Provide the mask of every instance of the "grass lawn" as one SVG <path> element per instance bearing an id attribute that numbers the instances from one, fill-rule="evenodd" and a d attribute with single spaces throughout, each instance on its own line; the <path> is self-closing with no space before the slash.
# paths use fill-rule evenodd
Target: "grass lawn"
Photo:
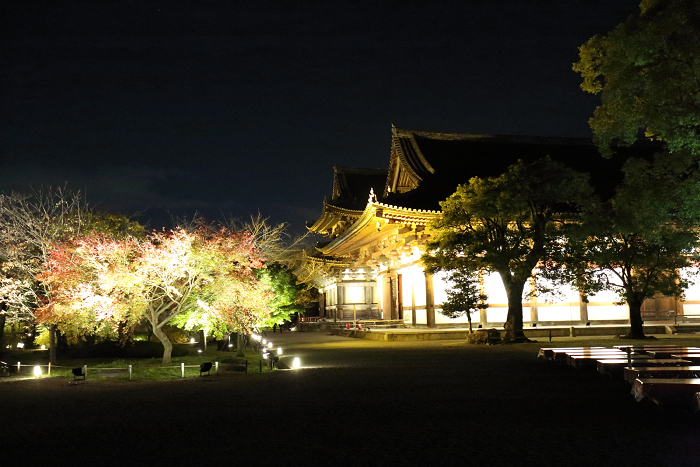
<path id="1" fill-rule="evenodd" d="M 386 342 L 330 336 L 320 333 L 289 333 L 271 338 L 289 354 L 302 358 L 301 371 L 267 371 L 261 374 L 224 373 L 219 377 L 155 380 L 136 379 L 131 383 L 114 383 L 88 378 L 87 384 L 68 384 L 69 378 L 39 378 L 0 385 L 0 439 L 11 448 L 1 452 L 2 464 L 31 463 L 125 466 L 183 466 L 191 464 L 369 466 L 513 465 L 551 467 L 697 467 L 700 463 L 700 422 L 695 414 L 666 413 L 650 403 L 636 403 L 626 382 L 536 358 L 539 348 L 596 345 L 611 347 L 626 340 L 577 338 L 516 345 L 469 345 L 461 341 Z M 699 337 L 660 336 L 655 343 L 700 346 Z M 190 356 L 188 362 L 199 363 L 198 357 Z"/>
<path id="2" fill-rule="evenodd" d="M 207 362 L 212 362 L 211 376 L 217 375 L 215 362 L 218 362 L 218 376 L 228 376 L 245 373 L 247 360 L 247 374 L 258 374 L 272 371 L 265 360 L 251 349 L 245 349 L 245 357 L 239 358 L 235 357 L 235 352 L 213 350 L 209 348 L 205 354 L 189 355 L 173 357 L 170 364 L 162 364 L 162 357 L 140 358 L 86 357 L 58 357 L 58 364 L 51 366 L 51 376 L 47 375 L 48 351 L 33 350 L 17 351 L 5 354 L 0 360 L 7 362 L 10 368 L 9 377 L 0 380 L 8 382 L 19 377 L 24 378 L 33 376 L 34 365 L 41 365 L 42 378 L 64 378 L 73 380 L 72 368 L 88 366 L 88 380 L 95 382 L 107 381 L 116 382 L 129 382 L 128 366 L 132 366 L 131 381 L 163 381 L 183 378 L 181 364 L 185 364 L 184 373 L 185 378 L 200 377 L 199 364 Z M 21 362 L 20 373 L 17 373 L 17 362 Z M 193 353 L 197 350 L 191 349 L 188 353 Z"/>

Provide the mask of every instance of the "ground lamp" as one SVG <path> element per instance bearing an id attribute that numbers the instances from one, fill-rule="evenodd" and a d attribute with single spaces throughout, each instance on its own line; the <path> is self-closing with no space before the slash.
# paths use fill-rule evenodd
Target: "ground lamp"
<path id="1" fill-rule="evenodd" d="M 296 369 L 300 368 L 300 361 L 299 357 L 295 357 L 293 361 L 292 368 Z"/>

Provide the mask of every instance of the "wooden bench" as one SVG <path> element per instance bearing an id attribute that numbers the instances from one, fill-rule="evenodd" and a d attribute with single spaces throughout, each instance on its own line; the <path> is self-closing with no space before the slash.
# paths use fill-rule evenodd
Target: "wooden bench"
<path id="1" fill-rule="evenodd" d="M 699 353 L 693 352 L 681 352 L 679 353 L 675 353 L 671 355 L 671 357 L 676 358 L 680 358 L 688 360 L 692 362 L 699 363 L 700 363 L 700 351 Z"/>
<path id="2" fill-rule="evenodd" d="M 210 362 L 204 362 L 206 363 L 202 363 L 199 365 L 200 371 L 200 376 L 204 375 L 203 374 L 203 373 L 207 373 L 210 377 L 210 372 L 212 367 L 212 363 Z"/>
<path id="3" fill-rule="evenodd" d="M 84 380 L 86 379 L 86 375 L 84 372 L 82 367 L 76 367 L 78 368 L 74 368 L 71 370 L 74 377 L 74 381 L 78 378 L 82 377 L 83 381 Z"/>
<path id="4" fill-rule="evenodd" d="M 615 349 L 605 348 L 592 348 L 590 349 L 573 349 L 553 350 L 552 355 L 554 360 L 568 360 L 568 355 L 588 355 L 607 354 L 614 353 L 612 354 L 627 355 L 623 352 Z"/>
<path id="5" fill-rule="evenodd" d="M 696 347 L 676 347 L 678 348 L 656 349 L 651 349 L 644 351 L 655 358 L 666 358 L 672 355 L 683 354 L 687 354 L 700 353 L 700 349 Z"/>
<path id="6" fill-rule="evenodd" d="M 687 378 L 696 378 L 700 376 L 700 366 L 672 366 L 644 366 L 628 368 L 623 368 L 624 379 L 632 384 L 636 379 L 661 378 L 676 378 L 680 377 Z"/>
<path id="7" fill-rule="evenodd" d="M 625 359 L 626 355 L 622 354 L 610 353 L 612 354 L 580 355 L 575 355 L 577 354 L 567 356 L 567 364 L 575 368 L 594 367 L 597 365 L 597 361 L 602 360 Z"/>
<path id="8" fill-rule="evenodd" d="M 544 358 L 550 360 L 554 358 L 554 352 L 560 352 L 573 351 L 582 350 L 580 351 L 595 349 L 604 349 L 604 347 L 570 347 L 568 348 L 541 348 L 538 353 L 538 358 Z"/>
<path id="9" fill-rule="evenodd" d="M 638 402 L 646 398 L 650 400 L 659 406 L 673 405 L 674 406 L 691 406 L 696 396 L 696 393 L 700 392 L 700 379 L 696 378 L 684 379 L 650 378 L 636 378 L 633 384 L 631 393 Z"/>
<path id="10" fill-rule="evenodd" d="M 646 355 L 642 356 L 636 355 L 631 358 L 631 361 L 627 359 L 611 360 L 599 360 L 597 364 L 598 373 L 611 375 L 611 377 L 618 374 L 622 374 L 624 368 L 628 367 L 629 364 L 636 365 L 640 367 L 650 367 L 654 366 L 658 367 L 665 366 L 674 366 L 687 365 L 690 361 L 675 358 L 669 359 L 653 359 Z"/>

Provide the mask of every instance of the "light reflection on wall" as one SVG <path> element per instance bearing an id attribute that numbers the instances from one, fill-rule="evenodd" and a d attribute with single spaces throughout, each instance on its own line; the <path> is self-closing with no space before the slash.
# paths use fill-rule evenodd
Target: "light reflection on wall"
<path id="1" fill-rule="evenodd" d="M 345 293 L 345 298 L 344 302 L 348 304 L 356 304 L 365 302 L 365 288 L 361 286 L 347 286 L 344 291 Z"/>
<path id="2" fill-rule="evenodd" d="M 580 299 L 578 291 L 573 286 L 561 285 L 556 286 L 557 294 L 540 296 L 537 298 L 538 306 L 538 321 L 548 322 L 549 321 L 580 321 L 581 317 L 580 308 Z M 538 281 L 548 286 L 552 285 L 539 278 Z"/>
<path id="3" fill-rule="evenodd" d="M 401 269 L 402 281 L 402 302 L 405 310 L 409 310 L 412 305 L 412 288 L 416 307 L 423 307 L 426 305 L 425 290 L 425 278 L 423 268 L 415 265 Z"/>

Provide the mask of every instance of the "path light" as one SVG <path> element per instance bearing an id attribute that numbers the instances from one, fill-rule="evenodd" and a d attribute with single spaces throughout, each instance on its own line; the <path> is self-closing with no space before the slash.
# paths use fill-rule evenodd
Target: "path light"
<path id="1" fill-rule="evenodd" d="M 198 353 L 202 353 L 202 350 L 200 349 L 199 348 Z"/>
<path id="2" fill-rule="evenodd" d="M 262 342 L 263 345 L 267 344 L 267 340 L 265 339 L 263 339 Z"/>
<path id="3" fill-rule="evenodd" d="M 270 348 L 270 350 L 273 346 L 272 342 L 268 342 L 268 346 L 267 344 L 268 348 Z"/>
<path id="4" fill-rule="evenodd" d="M 21 349 L 24 348 L 24 343 L 20 342 L 16 344 L 16 347 Z"/>
<path id="5" fill-rule="evenodd" d="M 299 357 L 295 357 L 293 361 L 292 367 L 295 369 L 301 368 L 300 367 L 300 361 Z"/>
<path id="6" fill-rule="evenodd" d="M 194 338 L 190 338 L 190 343 L 195 343 L 195 339 Z"/>
<path id="7" fill-rule="evenodd" d="M 41 350 L 45 350 L 46 348 L 44 344 L 41 345 Z"/>
<path id="8" fill-rule="evenodd" d="M 280 346 L 277 350 L 277 354 L 280 355 L 282 355 L 283 351 L 282 353 L 282 349 Z"/>
<path id="9" fill-rule="evenodd" d="M 38 365 L 34 367 L 34 375 L 36 376 L 40 376 L 42 375 L 42 371 L 40 365 L 39 367 Z"/>

